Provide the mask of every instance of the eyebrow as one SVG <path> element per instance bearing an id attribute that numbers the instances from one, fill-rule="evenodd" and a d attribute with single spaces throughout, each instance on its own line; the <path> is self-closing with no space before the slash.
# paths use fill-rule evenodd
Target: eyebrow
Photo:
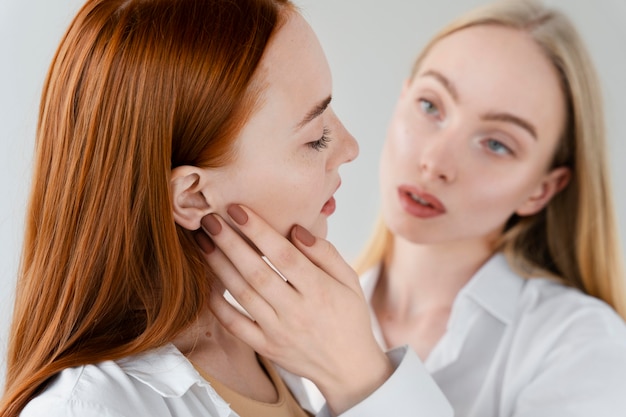
<path id="1" fill-rule="evenodd" d="M 483 120 L 494 121 L 501 121 L 511 123 L 516 125 L 527 131 L 536 141 L 537 139 L 537 135 L 536 130 L 532 124 L 521 118 L 511 114 L 507 113 L 488 113 L 481 117 Z"/>
<path id="2" fill-rule="evenodd" d="M 491 121 L 500 121 L 514 124 L 525 130 L 535 139 L 537 139 L 537 135 L 536 128 L 531 123 L 520 117 L 507 113 L 490 112 L 481 117 L 482 120 Z M 440 82 L 453 98 L 455 102 L 458 101 L 458 92 L 454 84 L 449 79 L 439 72 L 434 70 L 428 70 L 421 76 L 434 78 Z"/>
<path id="3" fill-rule="evenodd" d="M 426 77 L 432 77 L 439 81 L 449 93 L 455 101 L 458 101 L 458 93 L 453 83 L 447 78 L 442 74 L 434 70 L 428 70 L 421 76 Z"/>
<path id="4" fill-rule="evenodd" d="M 319 116 L 326 110 L 330 103 L 333 97 L 329 96 L 314 106 L 296 126 L 296 130 L 300 129 L 307 124 L 312 121 Z"/>

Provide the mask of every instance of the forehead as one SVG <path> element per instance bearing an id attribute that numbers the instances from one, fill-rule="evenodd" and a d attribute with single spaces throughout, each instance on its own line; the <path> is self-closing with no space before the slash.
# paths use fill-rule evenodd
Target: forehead
<path id="1" fill-rule="evenodd" d="M 480 25 L 457 31 L 436 42 L 424 58 L 416 76 L 430 70 L 435 70 L 444 74 L 455 85 L 459 92 L 460 100 L 476 105 L 483 111 L 507 111 L 530 120 L 537 125 L 539 131 L 544 130 L 545 134 L 558 136 L 564 121 L 565 104 L 559 76 L 556 69 L 543 50 L 530 35 L 520 30 L 494 25 Z"/>
<path id="2" fill-rule="evenodd" d="M 259 66 L 259 77 L 264 88 L 264 97 L 266 101 L 273 101 L 281 99 L 291 102 L 295 105 L 301 104 L 306 107 L 331 94 L 332 84 L 330 71 L 325 55 L 317 38 L 311 27 L 299 13 L 286 10 L 283 22 L 269 43 Z"/>
<path id="3" fill-rule="evenodd" d="M 331 95 L 332 87 L 329 67 L 322 49 L 316 36 L 306 21 L 297 12 L 287 11 L 284 19 L 267 46 L 256 73 L 254 83 L 260 90 L 259 98 L 252 113 L 243 126 L 235 141 L 240 160 L 258 160 L 263 152 L 279 152 L 290 147 L 304 136 L 313 137 L 315 128 L 320 128 L 316 122 L 305 129 L 297 129 L 298 125 L 314 108 Z"/>
<path id="4" fill-rule="evenodd" d="M 545 88 L 551 93 L 561 88 L 557 71 L 542 49 L 530 35 L 522 31 L 501 26 L 491 25 L 479 25 L 454 32 L 435 43 L 424 59 L 420 68 L 420 73 L 428 66 L 441 66 L 459 77 L 463 74 L 475 81 L 483 81 L 485 86 L 490 84 L 494 86 L 511 88 L 519 92 L 526 91 L 527 87 L 533 87 L 532 92 L 536 93 Z"/>

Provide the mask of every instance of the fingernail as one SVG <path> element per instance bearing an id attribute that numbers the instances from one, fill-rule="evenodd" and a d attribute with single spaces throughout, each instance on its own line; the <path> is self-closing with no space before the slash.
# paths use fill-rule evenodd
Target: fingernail
<path id="1" fill-rule="evenodd" d="M 316 238 L 306 229 L 305 228 L 300 226 L 301 225 L 296 225 L 294 228 L 294 233 L 297 239 L 301 242 L 306 246 L 310 247 L 311 246 L 315 243 Z"/>
<path id="2" fill-rule="evenodd" d="M 222 227 L 218 220 L 214 216 L 212 213 L 203 217 L 201 221 L 201 224 L 208 233 L 212 235 L 216 235 L 220 233 Z"/>
<path id="3" fill-rule="evenodd" d="M 205 232 L 201 230 L 194 233 L 194 238 L 196 242 L 202 251 L 207 255 L 211 253 L 215 250 L 215 245 L 211 239 L 204 233 Z"/>
<path id="4" fill-rule="evenodd" d="M 248 221 L 248 217 L 244 210 L 238 205 L 233 204 L 228 207 L 227 212 L 232 219 L 239 225 L 243 225 Z"/>

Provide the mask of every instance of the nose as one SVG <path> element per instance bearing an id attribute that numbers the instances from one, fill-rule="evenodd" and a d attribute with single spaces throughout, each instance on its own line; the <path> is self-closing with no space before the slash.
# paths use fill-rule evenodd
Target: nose
<path id="1" fill-rule="evenodd" d="M 336 143 L 334 147 L 332 158 L 329 158 L 329 169 L 333 169 L 345 163 L 353 161 L 359 155 L 359 146 L 355 138 L 350 133 L 331 109 L 330 109 L 332 120 L 330 127 L 331 131 L 331 136 Z"/>
<path id="2" fill-rule="evenodd" d="M 454 142 L 453 136 L 441 131 L 429 140 L 422 150 L 419 161 L 419 168 L 425 178 L 434 181 L 442 181 L 447 183 L 452 182 L 456 179 L 457 173 Z"/>

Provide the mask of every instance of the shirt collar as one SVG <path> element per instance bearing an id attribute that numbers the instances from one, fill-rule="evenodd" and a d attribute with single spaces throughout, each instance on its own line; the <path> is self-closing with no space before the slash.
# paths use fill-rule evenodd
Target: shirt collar
<path id="1" fill-rule="evenodd" d="M 457 297 L 457 300 L 466 297 L 472 300 L 481 308 L 498 320 L 507 325 L 513 321 L 517 307 L 517 301 L 523 288 L 525 280 L 517 274 L 511 269 L 505 256 L 501 253 L 497 253 L 488 260 L 477 272 L 461 291 Z"/>
<path id="2" fill-rule="evenodd" d="M 371 300 L 372 296 L 380 275 L 382 264 L 380 263 L 365 271 L 360 277 L 360 282 L 365 298 L 371 306 Z"/>
<path id="3" fill-rule="evenodd" d="M 480 307 L 505 324 L 509 324 L 514 318 L 516 307 L 516 302 L 522 290 L 525 280 L 512 271 L 503 253 L 496 253 L 483 265 L 458 294 L 454 304 L 458 304 L 460 300 L 466 297 L 471 299 Z M 381 272 L 381 263 L 367 270 L 361 277 L 361 284 L 366 300 L 370 302 Z"/>
<path id="4" fill-rule="evenodd" d="M 137 355 L 127 357 L 117 361 L 118 365 L 130 376 L 140 381 L 164 397 L 172 398 L 181 397 L 195 385 L 205 388 L 211 401 L 215 407 L 219 417 L 225 417 L 230 415 L 230 407 L 200 375 L 191 363 L 174 345 L 170 343 L 162 347 Z"/>
<path id="5" fill-rule="evenodd" d="M 467 337 L 472 328 L 484 313 L 493 317 L 504 326 L 509 325 L 514 319 L 518 302 L 525 280 L 511 270 L 504 255 L 498 252 L 487 261 L 461 290 L 457 295 L 454 301 L 446 332 L 434 348 L 424 362 L 429 372 L 433 373 L 456 361 Z M 381 266 L 380 264 L 365 272 L 361 277 L 361 283 L 365 297 L 371 305 L 371 299 L 380 275 Z M 389 348 L 386 343 L 381 329 L 374 312 L 370 309 L 373 332 L 376 339 L 383 348 Z"/>
<path id="6" fill-rule="evenodd" d="M 360 276 L 360 283 L 366 300 L 369 306 L 371 307 L 371 300 L 377 283 L 380 276 L 381 264 L 378 264 L 368 270 Z M 381 328 L 373 308 L 370 309 L 370 318 L 374 337 L 381 347 L 388 350 L 390 347 L 386 342 Z"/>

